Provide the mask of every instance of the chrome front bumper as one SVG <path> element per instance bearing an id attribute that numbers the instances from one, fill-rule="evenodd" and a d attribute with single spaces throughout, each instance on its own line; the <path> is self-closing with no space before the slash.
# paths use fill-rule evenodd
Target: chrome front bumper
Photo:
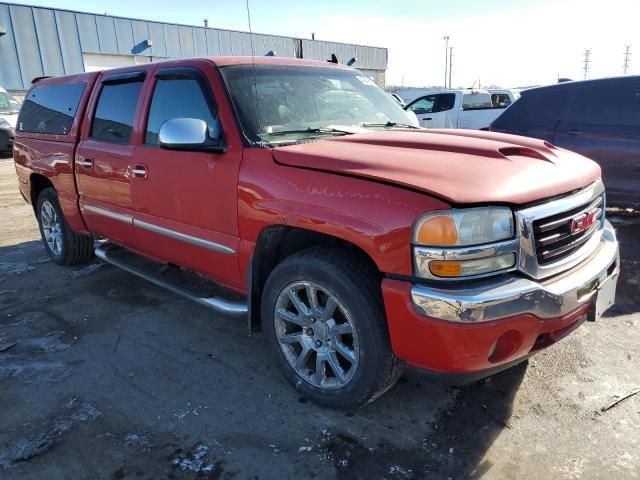
<path id="1" fill-rule="evenodd" d="M 463 286 L 456 286 L 446 289 L 417 285 L 412 288 L 411 295 L 414 306 L 418 312 L 426 316 L 447 321 L 468 323 L 475 322 L 484 322 L 524 314 L 531 314 L 543 319 L 548 318 L 557 318 L 575 310 L 586 303 L 594 301 L 599 286 L 609 277 L 617 276 L 619 272 L 619 252 L 615 232 L 611 224 L 607 221 L 602 232 L 599 246 L 590 257 L 579 265 L 547 281 L 536 281 L 515 273 L 506 274 L 498 278 L 482 280 Z"/>

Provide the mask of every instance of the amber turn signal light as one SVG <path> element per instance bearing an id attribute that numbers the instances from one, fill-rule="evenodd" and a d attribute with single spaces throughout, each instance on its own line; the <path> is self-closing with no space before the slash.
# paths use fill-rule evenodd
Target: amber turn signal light
<path id="1" fill-rule="evenodd" d="M 449 216 L 437 215 L 426 220 L 421 224 L 417 233 L 417 237 L 418 243 L 422 245 L 443 246 L 452 246 L 458 244 L 458 235 L 456 225 L 453 219 Z"/>
<path id="2" fill-rule="evenodd" d="M 432 261 L 429 265 L 432 274 L 441 277 L 460 277 L 462 270 L 462 265 L 460 262 L 444 261 Z"/>

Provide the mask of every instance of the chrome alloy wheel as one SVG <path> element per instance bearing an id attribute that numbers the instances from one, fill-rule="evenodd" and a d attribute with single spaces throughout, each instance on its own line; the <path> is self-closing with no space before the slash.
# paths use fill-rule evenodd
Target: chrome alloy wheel
<path id="1" fill-rule="evenodd" d="M 337 389 L 349 383 L 355 374 L 359 359 L 359 350 L 357 332 L 347 309 L 329 290 L 314 282 L 299 281 L 287 285 L 280 293 L 276 302 L 274 316 L 276 336 L 283 354 L 296 373 L 306 381 L 316 387 L 324 389 Z"/>
<path id="2" fill-rule="evenodd" d="M 53 206 L 48 200 L 42 203 L 40 214 L 43 234 L 46 242 L 51 252 L 57 257 L 62 254 L 62 233 L 59 219 Z"/>

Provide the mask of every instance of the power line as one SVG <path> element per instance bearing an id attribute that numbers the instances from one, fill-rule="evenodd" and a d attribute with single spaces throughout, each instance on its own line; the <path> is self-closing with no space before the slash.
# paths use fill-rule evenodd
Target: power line
<path id="1" fill-rule="evenodd" d="M 584 52 L 584 62 L 583 67 L 584 75 L 584 79 L 587 79 L 589 71 L 591 60 L 591 49 L 585 49 Z"/>
<path id="2" fill-rule="evenodd" d="M 631 46 L 630 45 L 626 45 L 625 50 L 624 57 L 623 74 L 626 75 L 628 74 L 630 63 L 631 50 Z"/>

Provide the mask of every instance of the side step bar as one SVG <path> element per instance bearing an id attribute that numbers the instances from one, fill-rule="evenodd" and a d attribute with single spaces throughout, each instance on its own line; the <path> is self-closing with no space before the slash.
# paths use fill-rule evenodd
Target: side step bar
<path id="1" fill-rule="evenodd" d="M 95 253 L 98 258 L 104 261 L 166 289 L 185 297 L 220 313 L 235 317 L 248 317 L 248 305 L 246 301 L 236 301 L 213 295 L 212 291 L 220 291 L 221 287 L 203 279 L 195 274 L 179 271 L 189 278 L 182 279 L 174 278 L 180 275 L 170 275 L 166 273 L 170 267 L 145 258 L 116 245 L 106 242 L 96 246 Z"/>

